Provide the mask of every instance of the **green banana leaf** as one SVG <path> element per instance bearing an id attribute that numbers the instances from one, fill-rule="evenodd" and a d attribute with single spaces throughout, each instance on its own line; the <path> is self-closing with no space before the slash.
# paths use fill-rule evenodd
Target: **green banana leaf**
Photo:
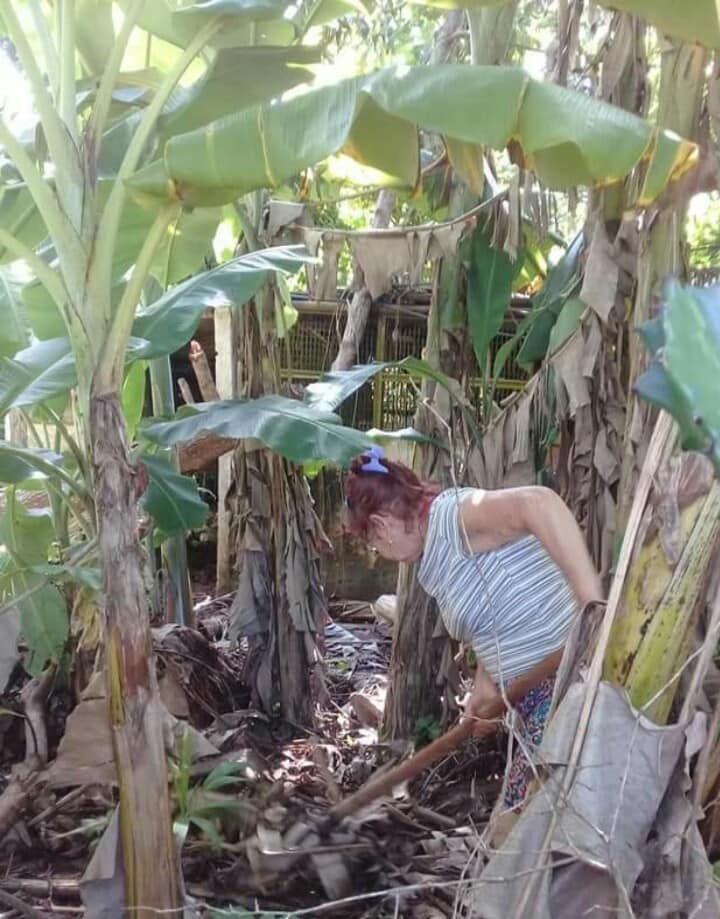
<path id="1" fill-rule="evenodd" d="M 288 246 L 262 250 L 241 256 L 173 287 L 147 308 L 139 311 L 134 323 L 126 357 L 127 363 L 166 356 L 175 352 L 190 340 L 205 309 L 247 303 L 274 272 L 288 274 L 313 261 L 303 246 Z M 66 336 L 36 342 L 11 357 L 0 357 L 0 414 L 4 414 L 9 408 L 33 405 L 68 392 L 76 383 L 75 365 L 70 342 Z"/>
<path id="2" fill-rule="evenodd" d="M 18 277 L 17 266 L 0 266 L 0 316 L 2 320 L 0 327 L 0 356 L 11 356 L 28 343 L 27 326 L 27 318 L 22 297 L 22 293 L 25 282 Z"/>
<path id="3" fill-rule="evenodd" d="M 148 359 L 166 356 L 184 345 L 193 335 L 204 310 L 209 308 L 239 306 L 248 302 L 275 271 L 286 275 L 296 272 L 304 265 L 314 260 L 302 245 L 266 249 L 240 256 L 215 268 L 195 276 L 169 290 L 148 307 L 139 311 L 133 325 L 132 335 L 147 342 L 146 348 L 140 350 L 138 356 Z"/>
<path id="4" fill-rule="evenodd" d="M 391 362 L 373 362 L 361 365 L 357 365 L 346 371 L 330 371 L 323 374 L 319 380 L 307 385 L 304 394 L 304 403 L 317 411 L 334 412 L 348 398 L 380 372 L 391 369 L 403 371 L 413 376 L 433 379 L 449 391 L 456 392 L 457 384 L 425 361 L 414 357 L 409 357 L 399 361 Z M 396 436 L 398 432 L 383 435 L 390 437 Z"/>
<path id="5" fill-rule="evenodd" d="M 556 352 L 579 327 L 583 316 L 587 308 L 586 304 L 578 297 L 570 297 L 563 306 L 553 327 L 549 338 L 547 354 L 550 355 Z"/>
<path id="6" fill-rule="evenodd" d="M 143 455 L 142 461 L 148 473 L 148 486 L 142 498 L 142 505 L 152 517 L 155 526 L 164 537 L 202 527 L 207 517 L 208 507 L 200 496 L 197 484 L 194 478 L 183 475 L 176 471 L 167 459 L 157 456 Z"/>
<path id="7" fill-rule="evenodd" d="M 584 235 L 581 231 L 575 237 L 558 263 L 549 271 L 544 286 L 534 298 L 526 335 L 518 355 L 518 362 L 522 367 L 530 368 L 546 356 L 552 330 L 567 300 L 576 293 L 580 285 L 580 260 L 585 244 Z"/>
<path id="8" fill-rule="evenodd" d="M 296 31 L 292 23 L 284 17 L 293 6 L 285 0 L 221 0 L 196 3 L 179 9 L 171 7 L 165 0 L 153 0 L 144 4 L 138 22 L 141 28 L 162 39 L 179 47 L 185 47 L 188 43 L 207 22 L 220 14 L 225 16 L 225 21 L 212 43 L 216 47 L 231 47 L 258 44 L 286 45 L 296 38 Z M 132 0 L 119 0 L 120 7 L 127 11 Z"/>
<path id="9" fill-rule="evenodd" d="M 49 549 L 55 533 L 50 513 L 30 511 L 17 501 L 11 501 L 0 518 L 0 540 L 12 553 L 12 567 L 4 571 L 3 583 L 7 585 L 6 597 L 14 597 L 20 616 L 20 629 L 30 651 L 25 663 L 26 669 L 33 675 L 39 674 L 48 661 L 56 662 L 60 660 L 69 634 L 69 620 L 65 600 L 58 588 L 48 582 L 45 576 L 32 570 L 34 566 L 46 566 Z"/>
<path id="10" fill-rule="evenodd" d="M 288 48 L 276 47 L 246 47 L 223 50 L 218 53 L 203 76 L 180 94 L 174 94 L 175 109 L 160 118 L 159 133 L 164 139 L 194 130 L 231 113 L 257 104 L 280 95 L 292 87 L 312 80 L 313 72 L 306 65 L 320 62 L 320 49 L 316 47 L 292 46 Z"/>
<path id="11" fill-rule="evenodd" d="M 79 54 L 86 71 L 94 77 L 101 77 L 114 46 L 115 36 L 112 14 L 112 4 L 106 0 L 77 0 L 75 12 L 75 38 Z"/>
<path id="12" fill-rule="evenodd" d="M 681 3 L 676 0 L 602 0 L 602 5 L 638 16 L 646 20 L 660 31 L 670 36 L 692 43 L 696 42 L 712 48 L 720 48 L 720 30 L 716 0 L 694 0 L 688 3 Z"/>
<path id="13" fill-rule="evenodd" d="M 30 194 L 22 182 L 10 180 L 3 168 L 0 172 L 0 226 L 17 239 L 33 250 L 47 237 L 47 230 Z M 0 265 L 17 260 L 16 254 L 0 246 Z"/>
<path id="14" fill-rule="evenodd" d="M 18 352 L 13 358 L 5 357 L 0 358 L 0 414 L 7 412 L 9 408 L 26 406 L 40 403 L 70 390 L 76 383 L 75 366 L 69 339 L 62 338 L 38 342 Z"/>
<path id="15" fill-rule="evenodd" d="M 670 413 L 678 422 L 682 444 L 687 449 L 701 450 L 709 454 L 720 477 L 720 401 L 717 397 L 717 382 L 720 378 L 720 288 L 690 288 L 671 282 L 666 289 L 660 327 L 657 320 L 647 323 L 643 330 L 644 341 L 654 355 L 647 371 L 637 380 L 634 388 L 638 395 Z"/>
<path id="16" fill-rule="evenodd" d="M 261 187 L 276 187 L 306 167 L 340 151 L 381 173 L 387 183 L 414 188 L 419 180 L 418 128 L 474 144 L 503 148 L 512 140 L 528 167 L 535 169 L 545 185 L 561 188 L 576 185 L 607 185 L 621 180 L 642 161 L 649 158 L 654 183 L 658 182 L 658 170 L 652 170 L 657 135 L 648 123 L 625 111 L 566 88 L 533 80 L 519 68 L 447 65 L 391 69 L 310 90 L 281 101 L 232 114 L 200 130 L 173 137 L 164 145 L 163 158 L 138 172 L 128 183 L 138 196 L 180 199 L 193 204 L 216 204 Z M 673 175 L 683 169 L 696 148 L 671 134 L 663 133 L 661 173 Z"/>
<path id="17" fill-rule="evenodd" d="M 467 271 L 467 319 L 472 339 L 473 347 L 479 367 L 483 368 L 488 357 L 489 346 L 502 326 L 511 299 L 513 282 L 523 263 L 522 256 L 513 262 L 506 253 L 492 246 L 487 231 L 479 227 L 473 232 L 469 250 L 469 263 Z"/>
<path id="18" fill-rule="evenodd" d="M 0 485 L 17 485 L 34 480 L 47 480 L 52 474 L 52 467 L 62 465 L 63 457 L 51 450 L 26 448 L 0 440 Z"/>
<path id="19" fill-rule="evenodd" d="M 274 395 L 252 400 L 227 400 L 186 406 L 179 410 L 173 420 L 152 422 L 142 427 L 141 433 L 150 442 L 166 447 L 174 446 L 191 440 L 205 433 L 236 439 L 254 438 L 292 462 L 299 464 L 315 460 L 322 460 L 346 466 L 354 456 L 368 449 L 372 442 L 365 434 L 342 425 L 338 416 L 329 412 L 319 411 L 296 400 Z"/>

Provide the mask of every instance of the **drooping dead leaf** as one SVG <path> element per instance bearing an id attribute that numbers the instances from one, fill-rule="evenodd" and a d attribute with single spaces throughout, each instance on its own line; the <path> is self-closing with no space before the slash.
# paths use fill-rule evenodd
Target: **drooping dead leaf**
<path id="1" fill-rule="evenodd" d="M 80 702 L 67 719 L 64 735 L 60 742 L 56 758 L 47 769 L 48 784 L 55 787 L 70 787 L 80 785 L 115 785 L 117 782 L 109 720 L 109 715 L 102 674 L 96 674 L 83 694 Z M 218 749 L 207 740 L 205 736 L 187 724 L 176 719 L 163 706 L 166 742 L 171 744 L 171 752 L 177 757 L 185 732 L 189 733 L 194 760 L 218 754 Z"/>
<path id="2" fill-rule="evenodd" d="M 123 919 L 126 913 L 125 904 L 124 874 L 119 831 L 119 811 L 116 809 L 80 881 L 80 890 L 86 919 Z"/>

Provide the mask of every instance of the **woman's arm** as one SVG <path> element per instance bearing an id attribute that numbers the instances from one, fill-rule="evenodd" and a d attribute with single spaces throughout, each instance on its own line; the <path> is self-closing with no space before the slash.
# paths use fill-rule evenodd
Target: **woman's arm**
<path id="1" fill-rule="evenodd" d="M 530 690 L 555 673 L 562 659 L 563 650 L 561 649 L 545 658 L 529 670 L 510 682 L 506 687 L 504 699 L 499 689 L 483 665 L 478 661 L 476 674 L 473 688 L 465 704 L 464 716 L 485 721 L 497 718 L 505 712 L 505 699 L 512 705 L 524 697 Z"/>
<path id="2" fill-rule="evenodd" d="M 548 488 L 531 486 L 493 491 L 477 491 L 477 497 L 466 498 L 459 507 L 460 530 L 469 550 L 475 552 L 489 551 L 530 534 L 538 539 L 566 577 L 581 609 L 591 602 L 603 599 L 600 580 L 592 562 L 579 527 L 570 511 L 560 497 Z"/>

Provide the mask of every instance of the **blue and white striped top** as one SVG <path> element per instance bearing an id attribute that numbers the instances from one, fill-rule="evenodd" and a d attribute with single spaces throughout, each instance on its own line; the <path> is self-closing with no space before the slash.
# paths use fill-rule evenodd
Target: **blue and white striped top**
<path id="1" fill-rule="evenodd" d="M 564 646 L 578 604 L 564 575 L 537 538 L 528 536 L 497 549 L 477 554 L 469 553 L 458 519 L 459 506 L 466 498 L 477 493 L 474 488 L 448 489 L 439 495 L 431 504 L 424 550 L 418 577 L 421 587 L 437 601 L 447 630 L 452 637 L 472 647 L 476 655 L 496 682 L 505 684 L 526 672 L 546 657 Z"/>

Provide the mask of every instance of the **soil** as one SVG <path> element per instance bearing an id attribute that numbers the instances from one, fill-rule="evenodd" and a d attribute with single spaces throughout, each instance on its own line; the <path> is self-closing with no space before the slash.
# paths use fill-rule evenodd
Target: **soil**
<path id="1" fill-rule="evenodd" d="M 323 824 L 330 806 L 357 789 L 378 769 L 392 765 L 409 752 L 408 745 L 382 744 L 372 717 L 383 705 L 390 651 L 390 626 L 375 621 L 366 603 L 336 603 L 324 639 L 327 703 L 317 714 L 316 729 L 302 737 L 250 710 L 242 682 L 243 650 L 231 647 L 225 636 L 230 597 L 210 598 L 206 585 L 197 585 L 198 632 L 170 626 L 155 632 L 158 672 L 168 708 L 199 731 L 217 752 L 194 762 L 174 764 L 174 789 L 183 770 L 193 786 L 185 814 L 188 824 L 181 860 L 187 893 L 201 915 L 213 915 L 213 907 L 244 916 L 416 917 L 422 919 L 452 916 L 456 897 L 501 784 L 504 756 L 501 739 L 467 743 L 405 788 L 331 829 Z M 117 792 L 108 784 L 56 788 L 42 781 L 10 833 L 0 842 L 0 913 L 11 914 L 13 896 L 26 906 L 25 915 L 83 915 L 79 882 L 113 810 Z M 9 784 L 11 768 L 25 756 L 23 719 L 0 715 L 0 792 Z M 72 704 L 71 686 L 56 685 L 51 693 L 47 716 L 50 756 L 55 757 Z M 0 706 L 18 711 L 21 674 Z M 426 724 L 418 742 L 429 740 L 438 727 Z"/>

